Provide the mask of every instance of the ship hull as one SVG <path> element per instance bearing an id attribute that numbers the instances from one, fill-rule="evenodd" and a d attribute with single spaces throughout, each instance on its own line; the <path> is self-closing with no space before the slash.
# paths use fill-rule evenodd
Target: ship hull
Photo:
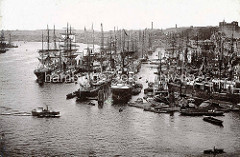
<path id="1" fill-rule="evenodd" d="M 37 78 L 37 82 L 40 83 L 44 83 L 45 81 L 45 79 L 46 75 L 51 73 L 51 71 L 49 70 L 42 71 L 37 69 L 35 71 L 34 69 L 34 74 L 35 74 Z"/>
<path id="2" fill-rule="evenodd" d="M 185 116 L 223 116 L 224 112 L 222 111 L 208 111 L 194 110 L 183 110 L 179 112 L 182 114 L 180 115 Z"/>
<path id="3" fill-rule="evenodd" d="M 2 50 L 0 50 L 0 53 L 6 53 L 6 49 Z"/>
<path id="4" fill-rule="evenodd" d="M 77 101 L 86 100 L 89 98 L 96 97 L 98 96 L 98 91 L 99 91 L 101 87 L 97 87 L 89 90 L 79 90 L 76 92 L 77 100 Z"/>
<path id="5" fill-rule="evenodd" d="M 111 88 L 112 98 L 114 104 L 117 103 L 127 103 L 131 98 L 131 93 L 132 89 L 130 88 Z"/>
<path id="6" fill-rule="evenodd" d="M 223 93 L 211 92 L 211 91 L 207 89 L 202 89 L 196 88 L 195 89 L 193 85 L 184 85 L 181 87 L 180 85 L 173 83 L 169 83 L 168 86 L 169 89 L 175 92 L 181 93 L 186 95 L 187 94 L 192 95 L 194 97 L 204 100 L 211 99 L 220 101 L 229 102 L 233 104 L 235 104 L 240 103 L 240 95 L 238 94 Z"/>
<path id="7" fill-rule="evenodd" d="M 223 122 L 222 120 L 219 120 L 215 118 L 211 117 L 204 117 L 203 120 L 210 123 L 217 125 L 220 125 L 221 126 Z"/>

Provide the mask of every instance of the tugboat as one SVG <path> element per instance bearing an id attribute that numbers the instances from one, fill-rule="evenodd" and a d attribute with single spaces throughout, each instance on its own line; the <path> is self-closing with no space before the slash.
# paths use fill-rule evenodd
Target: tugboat
<path id="1" fill-rule="evenodd" d="M 60 112 L 58 111 L 54 111 L 49 109 L 47 105 L 46 108 L 40 107 L 36 108 L 38 109 L 33 109 L 32 112 L 32 116 L 36 116 L 40 118 L 47 117 L 56 118 L 60 117 Z"/>

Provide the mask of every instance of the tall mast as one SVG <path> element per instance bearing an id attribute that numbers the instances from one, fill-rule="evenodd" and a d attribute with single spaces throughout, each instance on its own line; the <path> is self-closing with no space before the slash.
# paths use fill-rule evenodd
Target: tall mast
<path id="1" fill-rule="evenodd" d="M 135 40 L 132 36 L 132 33 L 130 37 L 131 41 L 131 51 L 133 51 L 134 52 Z"/>
<path id="2" fill-rule="evenodd" d="M 50 44 L 49 37 L 50 39 L 49 34 L 49 29 L 47 24 L 47 44 L 48 54 L 49 56 L 49 42 Z"/>
<path id="3" fill-rule="evenodd" d="M 234 39 L 233 38 L 234 36 L 232 32 L 231 46 L 231 53 L 235 52 L 234 51 Z"/>
<path id="4" fill-rule="evenodd" d="M 49 38 L 49 33 L 48 24 L 47 27 L 47 46 L 48 54 L 48 58 L 50 56 L 49 49 L 49 43 L 51 42 L 49 40 L 50 36 Z M 48 64 L 49 66 L 49 63 Z"/>
<path id="5" fill-rule="evenodd" d="M 152 35 L 153 25 L 152 23 L 152 27 L 150 32 L 149 33 L 149 48 L 151 52 L 152 50 Z"/>
<path id="6" fill-rule="evenodd" d="M 173 32 L 172 37 L 172 51 L 173 49 L 172 54 L 172 60 L 174 58 L 175 44 L 175 34 Z"/>
<path id="7" fill-rule="evenodd" d="M 43 31 L 42 33 L 42 52 L 43 50 Z"/>
<path id="8" fill-rule="evenodd" d="M 127 50 L 129 54 L 130 48 L 130 36 L 128 36 L 128 43 L 127 41 L 128 46 L 128 50 Z M 130 33 L 129 32 L 129 34 L 130 34 Z"/>
<path id="9" fill-rule="evenodd" d="M 188 45 L 189 39 L 187 34 L 186 48 L 185 53 L 185 63 L 187 63 L 187 58 L 188 60 L 187 56 L 188 50 Z"/>
<path id="10" fill-rule="evenodd" d="M 95 41 L 94 37 L 94 33 L 93 22 L 92 24 L 92 34 L 93 46 L 92 51 L 94 54 L 94 41 L 95 43 L 94 39 Z"/>
<path id="11" fill-rule="evenodd" d="M 101 22 L 101 45 L 100 49 L 101 53 L 100 51 L 101 57 L 101 63 L 100 61 L 101 65 L 101 73 L 103 69 L 103 55 L 104 51 L 103 53 L 104 49 L 104 39 L 103 26 Z"/>
<path id="12" fill-rule="evenodd" d="M 123 49 L 122 38 L 122 30 L 120 28 L 119 33 L 119 49 L 121 53 Z"/>
<path id="13" fill-rule="evenodd" d="M 72 55 L 71 52 L 72 54 L 71 49 L 72 43 L 71 32 L 72 34 L 71 29 L 71 24 L 70 26 L 70 34 L 69 32 L 70 36 L 69 40 L 70 44 L 69 46 L 70 52 L 70 57 Z"/>
<path id="14" fill-rule="evenodd" d="M 116 51 L 117 47 L 116 35 L 115 26 L 114 29 L 114 53 L 116 56 L 116 53 L 117 49 Z"/>
<path id="15" fill-rule="evenodd" d="M 123 43 L 122 48 L 122 53 L 121 51 L 122 54 L 122 58 L 121 56 L 122 60 L 122 74 L 124 71 L 124 63 L 125 55 L 124 57 L 125 53 L 125 34 L 124 30 L 125 32 L 124 28 L 123 30 L 122 34 L 123 32 L 122 37 L 122 45 Z"/>
<path id="16" fill-rule="evenodd" d="M 145 55 L 147 53 L 147 49 L 148 45 L 146 44 L 148 44 L 147 35 L 147 28 L 145 28 L 145 37 L 144 42 L 145 40 L 144 51 Z"/>
<path id="17" fill-rule="evenodd" d="M 142 59 L 144 55 L 144 31 L 143 29 L 142 38 Z"/>
<path id="18" fill-rule="evenodd" d="M 220 38 L 220 50 L 219 63 L 219 71 L 220 71 L 219 75 L 220 81 L 222 76 L 221 74 L 222 72 L 221 73 L 222 69 L 222 65 L 223 53 L 223 44 L 222 35 Z M 220 85 L 220 93 L 221 91 L 221 83 Z"/>
<path id="19" fill-rule="evenodd" d="M 113 64 L 112 53 L 112 48 L 113 44 L 112 35 L 110 33 L 110 43 L 109 41 L 110 45 L 109 44 L 110 48 L 110 64 L 111 68 L 113 68 Z"/>
<path id="20" fill-rule="evenodd" d="M 54 32 L 53 33 L 54 37 L 53 35 L 54 39 L 54 48 L 56 51 L 57 48 L 56 43 L 56 39 L 55 28 L 55 24 L 54 27 Z"/>
<path id="21" fill-rule="evenodd" d="M 109 40 L 109 46 L 110 56 L 110 60 L 112 60 L 112 51 L 111 53 L 112 49 L 112 41 L 113 43 L 112 36 L 112 32 L 110 30 L 110 34 L 109 37 L 110 35 Z"/>
<path id="22" fill-rule="evenodd" d="M 197 33 L 197 44 L 196 42 L 197 46 L 196 55 L 197 61 L 198 59 L 198 38 L 199 38 Z"/>
<path id="23" fill-rule="evenodd" d="M 66 39 L 67 48 L 66 46 L 68 52 L 69 42 L 69 40 L 68 42 L 69 38 L 68 26 L 68 22 L 67 24 L 67 28 Z"/>
<path id="24" fill-rule="evenodd" d="M 126 36 L 124 28 L 123 30 L 123 51 L 125 54 L 126 48 L 125 49 L 126 46 Z"/>
<path id="25" fill-rule="evenodd" d="M 158 55 L 160 64 L 159 65 L 159 82 L 158 85 L 160 83 L 161 69 L 161 51 L 159 51 Z"/>
<path id="26" fill-rule="evenodd" d="M 84 27 L 84 33 L 85 39 L 87 43 L 87 52 L 88 58 L 87 56 L 87 61 L 88 69 L 87 67 L 88 73 L 88 78 L 90 82 L 90 53 L 88 45 L 87 36 L 86 32 L 87 34 L 86 27 Z"/>
<path id="27" fill-rule="evenodd" d="M 42 33 L 42 55 L 41 53 L 42 63 L 43 63 L 43 31 Z M 44 64 L 42 64 L 42 65 L 43 65 Z"/>
<path id="28" fill-rule="evenodd" d="M 9 46 L 11 46 L 11 34 L 9 34 Z"/>

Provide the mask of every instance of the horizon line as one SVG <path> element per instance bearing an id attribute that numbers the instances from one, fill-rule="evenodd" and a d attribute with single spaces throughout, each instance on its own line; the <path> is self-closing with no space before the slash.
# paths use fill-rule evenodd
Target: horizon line
<path id="1" fill-rule="evenodd" d="M 208 27 L 219 27 L 219 25 L 208 25 L 202 26 L 204 25 L 199 26 L 195 26 L 191 25 L 189 26 L 172 27 L 162 28 L 154 28 L 153 26 L 153 30 L 161 30 L 174 29 L 189 28 L 194 27 L 192 28 Z M 35 29 L 0 29 L 0 30 L 9 31 L 38 31 L 45 30 L 48 28 L 43 29 L 45 28 L 37 28 Z M 117 30 L 123 30 L 134 31 L 148 29 L 152 29 L 149 27 L 138 29 L 133 29 L 135 28 L 128 29 L 122 28 L 120 29 L 117 27 L 114 27 L 119 29 Z M 86 28 L 87 31 L 90 30 L 92 30 L 89 26 L 90 29 L 87 29 L 87 27 L 85 27 L 84 28 L 82 29 L 76 29 L 73 27 L 71 27 L 72 30 L 83 31 L 84 31 L 84 29 L 85 28 Z M 62 27 L 61 29 L 59 28 L 55 28 L 55 30 L 63 30 L 67 27 Z M 114 31 L 114 29 L 109 29 L 111 30 L 107 29 L 109 30 L 104 30 L 104 32 Z M 95 31 L 101 32 L 101 30 L 95 29 L 93 29 Z M 49 30 L 53 30 L 53 28 L 49 28 Z M 115 30 L 117 31 L 116 28 Z M 55 26 L 54 24 L 53 26 Z"/>

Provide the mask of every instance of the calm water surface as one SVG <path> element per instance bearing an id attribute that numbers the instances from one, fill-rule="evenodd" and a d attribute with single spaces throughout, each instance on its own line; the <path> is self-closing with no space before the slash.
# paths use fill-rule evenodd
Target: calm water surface
<path id="1" fill-rule="evenodd" d="M 0 115 L 0 132 L 5 134 L 4 138 L 0 141 L 1 151 L 2 155 L 7 156 L 87 156 L 91 155 L 102 156 L 115 156 L 113 155 L 125 156 L 201 156 L 203 151 L 214 147 L 223 148 L 227 153 L 223 156 L 240 156 L 240 117 L 239 113 L 226 113 L 224 117 L 219 117 L 223 122 L 224 127 L 219 127 L 203 121 L 201 117 L 183 117 L 176 113 L 172 116 L 168 114 L 157 114 L 126 106 L 122 107 L 123 111 L 119 112 L 120 106 L 112 105 L 110 99 L 106 101 L 103 108 L 99 110 L 98 106 L 89 106 L 84 103 L 76 103 L 74 99 L 70 100 L 65 99 L 66 94 L 71 92 L 78 88 L 76 84 L 44 84 L 44 86 L 40 86 L 35 82 L 36 78 L 32 71 L 38 66 L 38 56 L 37 49 L 41 48 L 41 43 L 33 42 L 24 43 L 18 42 L 19 48 L 10 50 L 4 54 L 0 54 L 0 113 L 23 112 L 28 112 L 37 107 L 43 106 L 46 104 L 61 112 L 61 117 L 57 119 L 36 118 L 31 116 L 26 116 Z M 141 81 L 154 80 L 153 71 L 157 69 L 151 69 L 150 65 L 143 65 L 141 71 L 138 75 L 143 77 Z M 147 86 L 145 82 L 144 86 Z"/>

